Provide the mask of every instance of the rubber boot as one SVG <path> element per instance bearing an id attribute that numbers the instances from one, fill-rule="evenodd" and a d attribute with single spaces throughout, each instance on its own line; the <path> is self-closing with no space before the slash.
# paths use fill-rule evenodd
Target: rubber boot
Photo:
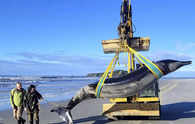
<path id="1" fill-rule="evenodd" d="M 26 120 L 22 118 L 21 119 L 21 124 L 25 124 Z"/>
<path id="2" fill-rule="evenodd" d="M 39 124 L 39 120 L 36 120 L 36 124 Z"/>
<path id="3" fill-rule="evenodd" d="M 29 121 L 29 124 L 33 124 L 33 121 Z"/>
<path id="4" fill-rule="evenodd" d="M 22 120 L 17 120 L 17 124 L 22 124 L 21 121 Z"/>

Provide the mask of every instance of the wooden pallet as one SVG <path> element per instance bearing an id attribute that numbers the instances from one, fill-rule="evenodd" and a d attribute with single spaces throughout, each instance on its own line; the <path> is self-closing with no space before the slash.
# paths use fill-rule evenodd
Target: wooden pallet
<path id="1" fill-rule="evenodd" d="M 116 120 L 116 117 L 125 116 L 144 116 L 156 118 L 160 117 L 160 103 L 158 102 L 154 102 L 156 103 L 117 103 L 103 104 L 103 115 L 109 118 L 110 119 Z"/>

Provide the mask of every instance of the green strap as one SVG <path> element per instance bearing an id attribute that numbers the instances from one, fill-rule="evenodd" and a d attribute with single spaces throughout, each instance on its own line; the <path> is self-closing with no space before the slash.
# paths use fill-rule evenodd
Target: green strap
<path id="1" fill-rule="evenodd" d="M 155 66 L 154 63 L 152 63 L 141 57 L 141 58 L 144 62 L 144 66 L 145 64 L 147 68 L 154 74 L 157 79 L 158 79 L 163 76 L 163 74 L 160 69 Z"/>
<path id="2" fill-rule="evenodd" d="M 128 46 L 126 47 L 130 50 L 129 51 L 133 53 L 139 61 L 140 61 L 151 71 L 154 76 L 158 79 L 163 76 L 163 73 L 158 66 L 151 61 L 140 54 L 133 49 Z M 101 91 L 103 87 L 106 77 L 107 77 L 110 70 L 115 60 L 116 62 L 117 56 L 115 56 L 112 60 L 108 67 L 100 79 L 96 88 L 96 96 L 99 97 L 100 97 L 101 93 Z"/>
<path id="3" fill-rule="evenodd" d="M 100 81 L 100 83 L 98 87 L 96 88 L 98 88 L 96 94 L 97 97 L 100 97 L 101 91 L 104 83 L 103 79 L 107 77 L 104 76 Z"/>
<path id="4" fill-rule="evenodd" d="M 163 76 L 163 73 L 158 66 L 148 59 L 143 56 L 139 53 L 134 50 L 128 46 L 127 46 L 130 52 L 134 53 L 134 54 L 137 58 L 139 60 L 152 72 L 154 76 L 158 79 Z"/>
<path id="5" fill-rule="evenodd" d="M 114 62 L 115 61 L 117 60 L 117 56 L 115 56 L 112 60 L 104 73 L 100 79 L 96 88 L 96 96 L 99 97 L 100 97 L 101 93 L 101 91 L 103 87 L 106 77 L 107 77 L 110 70 L 111 69 Z"/>

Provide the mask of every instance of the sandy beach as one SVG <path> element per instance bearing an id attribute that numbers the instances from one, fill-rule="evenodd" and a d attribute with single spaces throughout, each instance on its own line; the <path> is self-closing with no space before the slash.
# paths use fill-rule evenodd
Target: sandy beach
<path id="1" fill-rule="evenodd" d="M 104 117 L 101 116 L 102 104 L 108 102 L 108 100 L 104 100 L 98 99 L 100 100 L 88 100 L 81 103 L 77 106 L 76 106 L 72 112 L 72 113 L 74 117 L 74 122 L 77 123 L 91 123 L 96 120 L 102 120 Z M 50 111 L 53 106 L 58 105 L 56 106 L 66 105 L 67 103 L 67 101 L 62 101 L 60 102 L 54 102 L 47 104 L 43 104 L 41 105 L 40 118 L 40 124 L 63 124 L 63 121 L 58 117 L 56 113 L 51 113 Z M 0 124 L 14 124 L 17 122 L 13 119 L 12 114 L 12 110 L 5 110 L 0 112 Z M 24 112 L 23 116 L 26 120 L 27 119 L 26 112 Z"/>
<path id="2" fill-rule="evenodd" d="M 149 120 L 127 120 L 111 121 L 101 115 L 102 111 L 102 104 L 105 103 L 109 102 L 108 99 L 100 99 L 88 100 L 81 103 L 72 110 L 73 119 L 75 124 L 119 124 L 117 123 L 124 124 L 164 124 L 185 123 L 192 124 L 195 120 L 195 93 L 194 89 L 195 85 L 195 79 L 168 79 L 166 80 L 161 80 L 160 83 L 160 90 L 161 88 L 160 96 L 162 108 L 162 116 L 161 120 L 157 120 L 153 121 Z M 63 105 L 67 104 L 67 101 L 63 101 L 59 102 L 55 102 L 48 104 L 42 104 L 41 106 L 40 117 L 40 124 L 63 124 L 63 121 L 58 117 L 56 113 L 51 113 L 50 110 L 52 106 L 57 105 Z M 5 110 L 0 112 L 0 124 L 14 124 L 16 123 L 12 116 L 12 114 L 11 110 Z M 26 118 L 26 112 L 24 112 L 24 118 Z"/>

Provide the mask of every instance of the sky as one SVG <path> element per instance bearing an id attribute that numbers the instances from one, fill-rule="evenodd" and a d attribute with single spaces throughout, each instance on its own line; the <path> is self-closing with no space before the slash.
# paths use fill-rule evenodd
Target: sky
<path id="1" fill-rule="evenodd" d="M 114 54 L 107 55 L 103 53 L 101 42 L 103 40 L 118 38 L 117 27 L 120 21 L 120 7 L 122 0 L 0 0 L 0 75 L 86 75 L 87 73 L 98 72 L 103 72 L 111 60 Z M 146 37 L 150 37 L 151 41 L 149 52 L 140 52 L 145 56 L 154 61 L 165 59 L 190 60 L 195 61 L 195 40 L 194 36 L 195 24 L 195 18 L 194 14 L 195 10 L 195 0 L 148 0 L 132 0 L 133 18 L 133 22 L 136 28 L 135 36 Z M 184 67 L 174 73 L 170 76 L 176 76 L 193 77 L 195 73 L 195 66 L 193 63 L 192 65 Z"/>

